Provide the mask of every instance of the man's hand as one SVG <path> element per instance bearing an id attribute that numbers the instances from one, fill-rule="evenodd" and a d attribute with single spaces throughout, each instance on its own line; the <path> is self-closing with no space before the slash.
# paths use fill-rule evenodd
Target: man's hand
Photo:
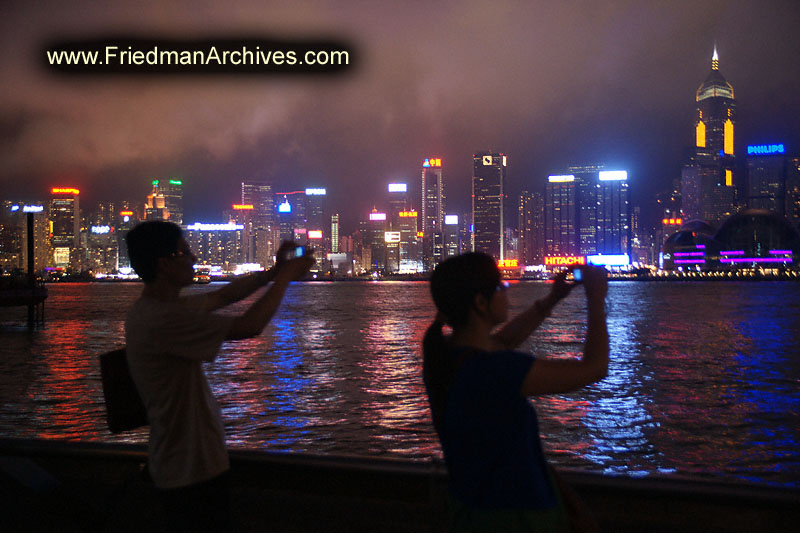
<path id="1" fill-rule="evenodd" d="M 286 275 L 290 281 L 295 281 L 301 279 L 315 263 L 315 259 L 313 255 L 313 250 L 309 250 L 307 253 L 300 257 L 286 260 L 280 267 L 282 275 Z"/>
<path id="2" fill-rule="evenodd" d="M 275 267 L 278 268 L 282 267 L 286 262 L 292 258 L 294 254 L 294 250 L 297 248 L 297 244 L 293 241 L 283 241 L 280 246 L 276 254 L 276 260 Z"/>

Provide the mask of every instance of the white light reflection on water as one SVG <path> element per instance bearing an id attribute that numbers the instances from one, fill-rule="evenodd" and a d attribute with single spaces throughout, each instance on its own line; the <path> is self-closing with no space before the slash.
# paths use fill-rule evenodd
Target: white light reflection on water
<path id="1" fill-rule="evenodd" d="M 797 487 L 800 474 L 800 283 L 658 283 L 614 282 L 608 295 L 613 362 L 607 379 L 578 393 L 536 398 L 545 448 L 556 464 L 633 475 L 663 472 Z M 426 283 L 293 283 L 273 323 L 259 338 L 225 344 L 217 361 L 205 368 L 223 411 L 230 446 L 278 451 L 398 456 L 420 459 L 441 455 L 430 421 L 420 375 L 419 343 L 434 313 Z M 0 433 L 7 436 L 137 442 L 146 441 L 146 429 L 114 437 L 105 428 L 97 355 L 121 345 L 125 312 L 142 287 L 137 284 L 51 284 L 45 328 L 30 333 L 21 325 L 25 314 L 0 309 Z M 522 348 L 542 357 L 574 357 L 581 353 L 585 324 L 584 298 L 577 289 Z M 512 308 L 519 310 L 547 292 L 548 283 L 515 283 L 508 292 Z"/>

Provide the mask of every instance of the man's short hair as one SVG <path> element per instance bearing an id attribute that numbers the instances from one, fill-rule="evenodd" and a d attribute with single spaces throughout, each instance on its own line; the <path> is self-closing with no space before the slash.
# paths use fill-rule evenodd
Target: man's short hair
<path id="1" fill-rule="evenodd" d="M 178 251 L 178 243 L 183 234 L 180 227 L 172 222 L 160 221 L 147 221 L 139 224 L 129 231 L 125 238 L 132 267 L 144 282 L 151 282 L 156 279 L 158 271 L 158 260 Z"/>

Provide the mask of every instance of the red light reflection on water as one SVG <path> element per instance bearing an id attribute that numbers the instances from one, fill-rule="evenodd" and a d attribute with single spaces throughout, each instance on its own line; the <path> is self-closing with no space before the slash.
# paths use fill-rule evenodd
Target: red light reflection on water
<path id="1" fill-rule="evenodd" d="M 93 409 L 86 399 L 99 394 L 95 384 L 86 378 L 91 375 L 97 375 L 97 364 L 87 355 L 86 342 L 86 332 L 90 324 L 84 320 L 72 320 L 59 323 L 58 329 L 48 332 L 53 338 L 46 351 L 40 354 L 44 365 L 40 374 L 41 379 L 36 388 L 29 393 L 29 399 L 37 406 L 35 416 L 45 419 L 49 422 L 39 430 L 36 436 L 47 439 L 76 439 L 97 438 L 102 431 L 103 413 Z"/>
<path id="2" fill-rule="evenodd" d="M 364 422 L 377 429 L 376 437 L 389 446 L 389 450 L 395 453 L 429 454 L 437 449 L 438 444 L 430 429 L 431 425 L 428 405 L 422 377 L 421 354 L 419 348 L 425 329 L 424 325 L 411 326 L 405 318 L 390 314 L 376 313 L 364 329 L 365 352 L 372 355 L 361 362 L 367 380 L 364 391 L 369 399 L 364 406 Z M 409 450 L 412 441 L 415 450 Z M 392 447 L 393 441 L 401 445 Z"/>

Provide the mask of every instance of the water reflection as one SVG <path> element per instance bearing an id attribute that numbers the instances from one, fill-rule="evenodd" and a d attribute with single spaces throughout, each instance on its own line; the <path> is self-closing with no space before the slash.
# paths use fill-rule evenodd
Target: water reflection
<path id="1" fill-rule="evenodd" d="M 364 406 L 363 419 L 366 427 L 374 431 L 374 438 L 384 444 L 380 447 L 372 447 L 370 451 L 376 453 L 405 454 L 413 450 L 416 455 L 420 453 L 420 446 L 409 447 L 409 444 L 422 444 L 418 436 L 428 418 L 428 408 L 421 376 L 421 362 L 419 351 L 422 337 L 406 318 L 408 313 L 422 313 L 419 300 L 413 304 L 397 299 L 397 287 L 392 284 L 381 284 L 372 288 L 379 293 L 362 308 L 364 326 L 360 333 L 364 343 L 364 358 L 360 364 L 367 378 L 364 391 L 368 400 Z"/>
<path id="2" fill-rule="evenodd" d="M 612 362 L 608 378 L 580 393 L 536 398 L 545 448 L 559 465 L 639 475 L 661 471 L 798 487 L 800 476 L 800 340 L 800 285 L 788 283 L 629 283 L 613 283 L 608 296 Z M 430 421 L 421 378 L 419 344 L 434 313 L 426 283 L 293 283 L 272 325 L 257 338 L 225 344 L 217 361 L 206 367 L 214 393 L 221 403 L 229 445 L 280 451 L 401 456 L 422 459 L 441 454 Z M 0 432 L 10 436 L 137 442 L 146 440 L 146 430 L 111 436 L 105 426 L 97 355 L 122 344 L 124 314 L 142 288 L 137 284 L 52 285 L 46 327 L 33 333 L 0 315 Z M 584 297 L 577 293 L 570 296 L 522 348 L 542 357 L 576 357 L 582 352 L 585 323 Z M 516 283 L 508 292 L 513 312 L 547 294 L 548 283 Z M 213 287 L 191 287 L 199 292 Z M 244 309 L 245 301 L 230 312 Z"/>

